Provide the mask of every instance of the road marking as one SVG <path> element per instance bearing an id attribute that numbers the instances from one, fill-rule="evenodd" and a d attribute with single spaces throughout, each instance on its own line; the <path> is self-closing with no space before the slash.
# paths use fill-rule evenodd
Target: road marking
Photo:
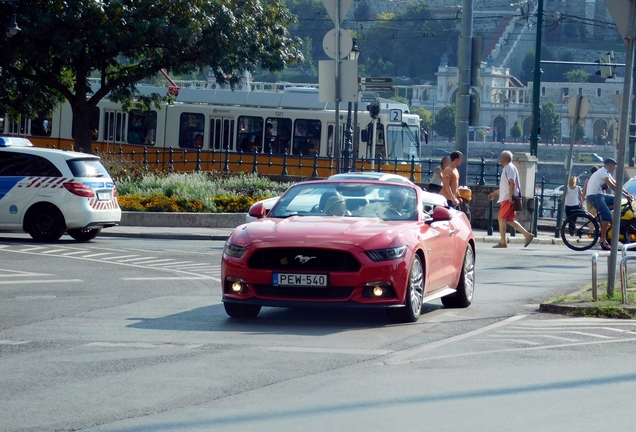
<path id="1" fill-rule="evenodd" d="M 35 273 L 31 272 L 23 272 L 14 270 L 4 269 L 0 269 L 0 272 L 9 272 L 12 274 L 0 274 L 0 278 L 15 277 L 26 277 L 43 276 L 41 277 L 48 276 L 52 276 L 52 274 Z"/>
<path id="2" fill-rule="evenodd" d="M 312 353 L 339 354 L 368 355 L 379 356 L 391 353 L 393 351 L 378 349 L 349 349 L 327 348 L 301 347 L 281 346 L 277 347 L 273 347 L 257 347 L 260 349 L 268 351 L 293 352 Z"/>
<path id="3" fill-rule="evenodd" d="M 604 339 L 615 339 L 615 337 L 609 336 L 600 335 L 596 334 L 583 332 L 577 331 L 567 331 L 562 333 L 569 333 L 576 334 L 593 337 Z"/>
<path id="4" fill-rule="evenodd" d="M 63 249 L 53 249 L 40 252 L 43 254 L 52 254 L 60 252 L 68 251 L 69 250 L 65 248 Z"/>
<path id="5" fill-rule="evenodd" d="M 84 256 L 84 258 L 92 258 L 105 255 L 111 255 L 113 254 L 109 252 L 107 253 L 99 253 L 87 255 Z"/>
<path id="6" fill-rule="evenodd" d="M 135 262 L 136 264 L 140 264 L 137 262 L 142 261 L 153 261 L 157 258 L 155 257 L 139 257 L 141 258 L 136 258 L 128 260 L 126 260 L 126 264 L 127 263 Z"/>
<path id="7" fill-rule="evenodd" d="M 25 340 L 27 341 L 18 341 L 4 340 L 0 340 L 0 345 L 22 345 L 30 343 L 32 341 Z"/>
<path id="8" fill-rule="evenodd" d="M 193 262 L 189 261 L 182 262 L 184 261 L 180 262 L 172 263 L 165 263 L 151 264 L 147 265 L 150 267 L 159 266 L 165 266 L 166 264 L 172 268 L 176 268 L 175 264 L 180 265 L 186 264 L 190 264 Z"/>
<path id="9" fill-rule="evenodd" d="M 24 249 L 17 251 L 18 252 L 30 252 L 42 249 L 44 249 L 44 247 L 42 246 L 36 246 L 32 247 Z"/>
<path id="10" fill-rule="evenodd" d="M 541 343 L 529 341 L 527 340 L 518 339 L 502 338 L 498 338 L 496 339 L 476 339 L 477 342 L 489 342 L 491 343 L 495 341 L 496 342 L 504 342 L 502 341 L 515 342 L 530 345 L 542 345 Z"/>
<path id="11" fill-rule="evenodd" d="M 522 319 L 528 315 L 516 315 L 490 325 L 462 334 L 434 342 L 418 347 L 397 352 L 391 355 L 385 363 L 394 365 L 399 364 L 415 362 L 420 360 L 406 360 L 415 356 L 442 346 L 466 339 L 476 335 L 484 333 Z"/>
<path id="12" fill-rule="evenodd" d="M 606 327 L 603 328 L 603 329 L 616 332 L 624 333 L 629 334 L 636 335 L 636 332 L 627 330 L 617 329 Z"/>
<path id="13" fill-rule="evenodd" d="M 209 266 L 209 264 L 207 263 L 195 263 L 191 264 L 183 265 L 171 266 L 176 269 L 180 269 L 195 268 L 205 266 Z"/>
<path id="14" fill-rule="evenodd" d="M 56 283 L 79 282 L 85 282 L 80 279 L 69 279 L 67 280 L 18 280 L 4 281 L 0 281 L 0 285 L 21 284 L 35 284 L 52 283 Z"/>
<path id="15" fill-rule="evenodd" d="M 61 256 L 67 256 L 80 254 L 88 252 L 84 250 L 79 250 L 81 251 L 77 251 L 69 252 L 61 254 Z"/>
<path id="16" fill-rule="evenodd" d="M 140 255 L 127 255 L 123 256 L 118 256 L 106 257 L 102 259 L 104 260 L 119 259 L 123 260 L 129 258 L 137 257 Z"/>
<path id="17" fill-rule="evenodd" d="M 130 281 L 138 281 L 159 280 L 213 280 L 218 282 L 222 281 L 220 279 L 209 276 L 177 276 L 173 277 L 133 277 L 121 278 L 121 280 Z"/>
<path id="18" fill-rule="evenodd" d="M 203 346 L 203 344 L 181 344 L 165 343 L 157 344 L 138 342 L 90 342 L 81 346 L 94 347 L 102 347 L 125 348 L 183 348 L 194 349 Z"/>

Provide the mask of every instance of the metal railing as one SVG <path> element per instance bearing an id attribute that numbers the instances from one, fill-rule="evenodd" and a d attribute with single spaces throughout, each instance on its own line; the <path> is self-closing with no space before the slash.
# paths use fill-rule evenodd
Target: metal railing
<path id="1" fill-rule="evenodd" d="M 263 152 L 256 150 L 252 152 L 221 150 L 216 150 L 160 148 L 149 149 L 145 147 L 139 151 L 124 151 L 121 146 L 118 151 L 109 151 L 101 152 L 95 147 L 95 154 L 118 158 L 123 163 L 127 160 L 140 165 L 146 170 L 189 171 L 216 170 L 225 172 L 236 171 L 248 171 L 254 173 L 262 171 L 283 176 L 294 175 L 315 178 L 335 174 L 336 159 L 333 155 L 325 156 L 298 154 Z M 360 157 L 354 164 L 351 158 L 341 157 L 342 171 L 373 171 L 400 174 L 420 183 L 428 183 L 439 163 L 432 158 L 417 160 L 414 155 L 409 159 L 392 158 L 384 159 L 379 155 L 375 159 Z M 498 184 L 502 167 L 499 161 L 490 164 L 482 157 L 479 161 L 472 160 L 468 161 L 469 171 L 469 179 L 474 179 L 474 185 L 487 185 Z"/>
<path id="2" fill-rule="evenodd" d="M 622 298 L 623 304 L 627 303 L 626 286 L 627 283 L 626 278 L 626 262 L 633 259 L 636 259 L 636 255 L 627 256 L 628 251 L 632 250 L 636 250 L 636 243 L 632 243 L 628 244 L 623 244 L 621 250 L 622 256 L 620 273 Z M 598 298 L 597 288 L 598 287 L 597 268 L 598 258 L 606 258 L 610 256 L 610 251 L 602 251 L 593 253 L 591 258 L 592 264 L 592 297 L 595 302 Z M 609 260 L 608 262 L 608 271 L 609 269 Z M 625 258 L 631 258 L 628 260 Z"/>

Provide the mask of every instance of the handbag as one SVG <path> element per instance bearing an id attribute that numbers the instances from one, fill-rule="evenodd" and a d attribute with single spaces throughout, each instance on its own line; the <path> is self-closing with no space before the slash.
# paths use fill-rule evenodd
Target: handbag
<path id="1" fill-rule="evenodd" d="M 515 211 L 519 211 L 523 210 L 523 198 L 520 196 L 513 196 L 512 199 L 512 209 Z"/>

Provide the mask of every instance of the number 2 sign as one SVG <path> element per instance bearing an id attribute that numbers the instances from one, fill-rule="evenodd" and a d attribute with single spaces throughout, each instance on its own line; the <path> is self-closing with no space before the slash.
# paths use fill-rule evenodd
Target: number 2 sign
<path id="1" fill-rule="evenodd" d="M 390 112 L 390 121 L 393 122 L 397 122 L 401 123 L 402 121 L 402 114 L 403 114 L 401 109 L 391 109 Z"/>

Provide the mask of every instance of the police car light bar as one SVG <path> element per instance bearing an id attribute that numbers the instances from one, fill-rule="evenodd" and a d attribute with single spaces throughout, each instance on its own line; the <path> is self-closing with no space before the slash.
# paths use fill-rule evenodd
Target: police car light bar
<path id="1" fill-rule="evenodd" d="M 15 137 L 0 137 L 0 147 L 33 147 L 33 145 L 28 139 Z"/>

